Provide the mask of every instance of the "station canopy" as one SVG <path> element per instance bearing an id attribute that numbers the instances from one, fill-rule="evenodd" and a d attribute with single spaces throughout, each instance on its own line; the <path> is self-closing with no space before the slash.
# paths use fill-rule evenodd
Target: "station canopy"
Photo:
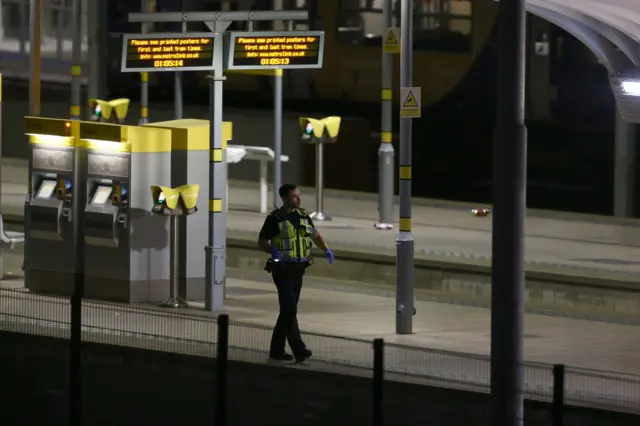
<path id="1" fill-rule="evenodd" d="M 563 17 L 581 22 L 595 20 L 611 28 L 621 32 L 635 41 L 640 43 L 640 1 L 636 0 L 527 0 L 527 4 L 551 11 L 563 16 Z"/>
<path id="2" fill-rule="evenodd" d="M 640 123 L 640 0 L 526 0 L 527 11 L 544 19 L 562 28 L 584 43 L 608 70 L 610 83 L 619 109 L 623 117 L 630 122 Z"/>

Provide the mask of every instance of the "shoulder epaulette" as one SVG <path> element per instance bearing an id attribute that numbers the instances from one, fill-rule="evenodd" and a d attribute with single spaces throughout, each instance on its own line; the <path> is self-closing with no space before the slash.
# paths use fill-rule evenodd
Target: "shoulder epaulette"
<path id="1" fill-rule="evenodd" d="M 274 216 L 281 220 L 282 218 L 281 210 L 279 209 L 273 209 L 275 210 L 271 211 L 269 215 L 272 216 Z"/>
<path id="2" fill-rule="evenodd" d="M 306 210 L 302 208 L 297 208 L 298 212 L 301 217 L 307 217 L 309 216 L 307 211 Z"/>

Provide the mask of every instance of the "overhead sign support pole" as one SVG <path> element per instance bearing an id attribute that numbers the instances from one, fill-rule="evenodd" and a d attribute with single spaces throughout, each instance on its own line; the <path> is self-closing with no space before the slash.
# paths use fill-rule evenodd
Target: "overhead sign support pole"
<path id="1" fill-rule="evenodd" d="M 140 73 L 140 112 L 139 125 L 147 124 L 149 121 L 148 116 L 149 112 L 148 107 L 148 79 L 149 77 L 148 72 L 145 71 Z M 141 5 L 144 12 L 150 12 L 149 8 L 156 5 L 149 0 L 142 0 Z M 142 24 L 141 29 L 143 34 L 148 33 L 152 22 L 146 22 Z"/>
<path id="2" fill-rule="evenodd" d="M 177 120 L 183 118 L 183 95 L 182 91 L 183 87 L 182 78 L 182 72 L 177 70 L 174 74 L 174 118 Z M 185 33 L 187 32 L 187 23 L 183 21 L 182 26 L 182 32 Z"/>
<path id="3" fill-rule="evenodd" d="M 223 116 L 223 82 L 225 78 L 223 74 L 223 55 L 219 54 L 223 51 L 223 39 L 222 34 L 232 22 L 214 21 L 206 23 L 210 30 L 216 34 L 214 41 L 214 69 L 209 77 L 210 141 L 210 164 L 209 175 L 210 179 L 209 192 L 209 228 L 208 245 L 205 249 L 206 253 L 205 294 L 205 309 L 212 312 L 223 308 L 226 282 L 226 219 L 227 211 L 224 207 L 223 199 L 225 198 L 227 185 L 226 176 L 226 146 L 223 146 L 222 130 Z"/>
<path id="4" fill-rule="evenodd" d="M 181 12 L 129 13 L 129 22 L 171 22 L 175 23 L 204 22 L 214 34 L 213 47 L 213 70 L 210 80 L 210 153 L 209 241 L 206 249 L 206 282 L 205 309 L 209 311 L 221 310 L 224 306 L 224 289 L 226 278 L 226 212 L 223 200 L 226 189 L 225 159 L 226 143 L 222 138 L 223 108 L 223 99 L 222 95 L 224 76 L 224 39 L 222 35 L 233 21 L 273 21 L 280 20 L 291 21 L 308 20 L 308 11 L 231 11 L 229 12 Z M 274 56 L 274 52 L 267 50 L 269 56 L 262 58 L 259 53 L 250 56 L 244 51 L 239 55 L 243 67 L 257 69 L 292 68 L 316 68 L 322 64 L 321 50 L 322 44 L 318 43 L 317 55 Z M 186 66 L 189 59 L 176 63 L 158 65 L 158 71 L 166 71 Z M 227 68 L 232 69 L 235 62 L 234 48 L 235 42 L 231 41 L 228 54 L 229 60 Z M 128 59 L 126 45 L 123 54 L 123 70 Z M 313 38 L 314 47 L 318 39 Z"/>

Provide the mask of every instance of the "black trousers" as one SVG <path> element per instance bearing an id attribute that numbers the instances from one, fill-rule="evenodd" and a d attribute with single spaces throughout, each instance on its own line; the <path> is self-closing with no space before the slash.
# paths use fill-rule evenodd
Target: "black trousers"
<path id="1" fill-rule="evenodd" d="M 284 353 L 285 349 L 285 341 L 288 341 L 290 347 L 294 355 L 301 354 L 306 350 L 306 346 L 303 342 L 299 328 L 297 317 L 297 307 L 300 296 L 305 270 L 305 265 L 296 263 L 283 263 L 272 268 L 272 277 L 277 289 L 279 306 L 279 315 L 274 328 L 271 341 L 270 352 L 271 355 L 280 355 Z"/>

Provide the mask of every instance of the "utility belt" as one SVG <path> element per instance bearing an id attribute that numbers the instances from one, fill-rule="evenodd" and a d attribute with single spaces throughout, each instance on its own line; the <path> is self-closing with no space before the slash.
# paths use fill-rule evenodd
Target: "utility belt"
<path id="1" fill-rule="evenodd" d="M 265 266 L 264 270 L 271 274 L 274 269 L 284 267 L 287 265 L 299 265 L 299 267 L 306 269 L 314 263 L 313 257 L 310 257 L 302 259 L 285 259 L 277 261 L 271 258 L 267 260 Z"/>

